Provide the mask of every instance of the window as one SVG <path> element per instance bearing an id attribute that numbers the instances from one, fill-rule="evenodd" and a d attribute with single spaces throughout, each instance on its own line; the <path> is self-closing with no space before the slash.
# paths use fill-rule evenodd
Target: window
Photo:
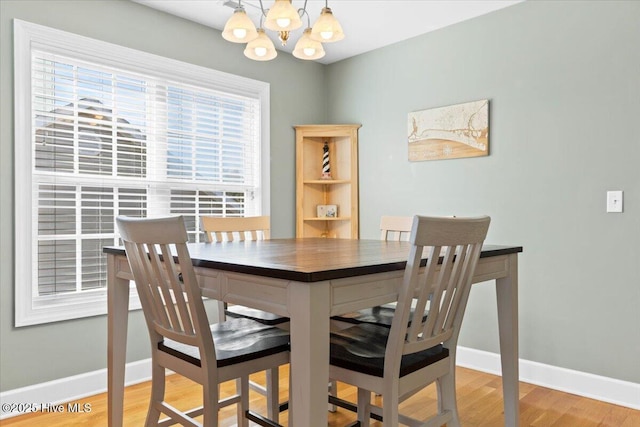
<path id="1" fill-rule="evenodd" d="M 114 219 L 119 215 L 140 216 L 184 215 L 191 241 L 196 242 L 203 238 L 198 219 L 200 215 L 241 216 L 268 214 L 268 167 L 263 167 L 263 152 L 268 152 L 268 84 L 234 76 L 20 21 L 15 21 L 16 152 L 16 326 L 26 325 L 106 313 L 106 258 L 101 251 L 104 246 L 120 244 Z"/>

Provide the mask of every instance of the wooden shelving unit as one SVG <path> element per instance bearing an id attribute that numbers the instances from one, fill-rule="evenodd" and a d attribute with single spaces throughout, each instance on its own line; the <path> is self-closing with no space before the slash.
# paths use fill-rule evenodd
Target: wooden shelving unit
<path id="1" fill-rule="evenodd" d="M 343 125 L 306 125 L 294 126 L 296 133 L 296 237 L 358 238 L 359 231 L 358 182 L 358 130 L 361 125 L 355 124 Z M 317 205 L 337 205 L 337 217 L 317 217 Z M 322 179 L 322 167 L 325 142 L 328 146 L 331 172 L 331 179 Z"/>

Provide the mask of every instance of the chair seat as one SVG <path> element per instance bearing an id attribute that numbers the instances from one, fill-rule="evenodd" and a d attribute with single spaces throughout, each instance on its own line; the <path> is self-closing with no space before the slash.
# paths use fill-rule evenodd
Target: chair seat
<path id="1" fill-rule="evenodd" d="M 368 323 L 380 326 L 390 327 L 395 313 L 396 307 L 396 303 L 391 303 L 369 308 L 331 317 L 335 320 L 353 324 Z M 416 310 L 412 306 L 409 317 L 409 326 Z M 425 313 L 423 317 L 423 323 L 427 317 L 427 313 Z"/>
<path id="2" fill-rule="evenodd" d="M 289 344 L 290 340 L 288 331 L 275 327 L 263 324 L 247 318 L 239 318 L 211 325 L 211 330 L 216 350 L 217 366 L 222 367 L 257 359 L 284 351 L 290 350 Z M 166 338 L 163 342 L 158 343 L 159 350 L 180 358 L 197 366 L 201 365 L 198 347 L 186 345 Z"/>
<path id="3" fill-rule="evenodd" d="M 379 377 L 383 377 L 386 344 L 390 330 L 388 327 L 367 323 L 363 323 L 335 332 L 331 332 L 330 343 L 330 363 L 335 366 Z M 401 361 L 400 378 L 432 364 L 449 356 L 449 350 L 440 344 L 436 346 L 423 351 L 403 356 Z"/>
<path id="4" fill-rule="evenodd" d="M 273 326 L 288 322 L 289 318 L 265 311 L 252 308 L 240 305 L 230 305 L 225 308 L 225 313 L 228 317 L 237 318 L 247 318 L 261 323 L 267 325 Z"/>

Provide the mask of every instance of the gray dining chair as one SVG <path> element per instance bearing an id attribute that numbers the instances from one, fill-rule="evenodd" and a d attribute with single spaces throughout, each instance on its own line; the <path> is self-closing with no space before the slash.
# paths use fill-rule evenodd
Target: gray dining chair
<path id="1" fill-rule="evenodd" d="M 382 419 L 382 427 L 395 427 L 399 424 L 438 426 L 446 423 L 450 427 L 459 427 L 455 385 L 455 366 L 456 346 L 474 272 L 490 222 L 490 217 L 466 218 L 440 218 L 415 216 L 410 237 L 411 247 L 398 297 L 397 304 L 390 327 L 368 323 L 361 323 L 332 332 L 330 342 L 330 378 L 357 386 L 357 426 L 368 426 L 371 418 Z M 437 384 L 438 402 L 437 413 L 426 421 L 412 419 L 399 413 L 399 404 L 433 382 Z M 382 409 L 371 404 L 371 392 L 382 395 Z M 426 318 L 409 320 L 412 307 L 418 312 L 428 311 Z M 424 253 L 427 257 L 426 266 L 420 264 Z"/>
<path id="2" fill-rule="evenodd" d="M 201 230 L 205 233 L 208 242 L 217 243 L 240 241 L 257 241 L 270 239 L 270 216 L 234 217 L 200 216 Z M 218 305 L 219 320 L 224 321 L 230 318 L 247 318 L 268 325 L 286 328 L 290 318 L 265 311 L 241 305 L 224 303 L 220 301 Z M 277 418 L 278 412 L 285 407 L 280 404 L 278 395 L 279 371 L 277 367 L 266 371 L 266 386 L 253 381 L 249 381 L 249 387 L 267 398 L 268 417 L 272 419 Z"/>
<path id="3" fill-rule="evenodd" d="M 358 310 L 332 317 L 333 321 L 358 324 L 359 323 L 371 323 L 386 326 L 390 326 L 395 312 L 396 303 L 395 302 Z M 380 222 L 381 240 L 390 241 L 403 241 L 409 239 L 413 223 L 413 217 L 409 216 L 382 216 Z"/>
<path id="4" fill-rule="evenodd" d="M 248 427 L 249 405 L 248 375 L 278 367 L 289 362 L 289 335 L 286 330 L 244 318 L 209 324 L 201 292 L 186 243 L 188 239 L 183 217 L 148 219 L 118 217 L 116 222 L 126 250 L 126 255 L 134 277 L 148 329 L 151 343 L 152 377 L 151 397 L 145 427 L 174 424 L 214 427 L 218 425 L 218 409 L 237 404 L 237 425 Z M 167 369 L 203 385 L 203 406 L 186 411 L 178 410 L 165 400 L 165 378 Z M 219 383 L 238 378 L 238 387 L 235 395 L 220 400 Z M 203 418 L 202 424 L 193 419 L 201 414 Z M 161 415 L 167 416 L 170 420 L 160 420 Z"/>

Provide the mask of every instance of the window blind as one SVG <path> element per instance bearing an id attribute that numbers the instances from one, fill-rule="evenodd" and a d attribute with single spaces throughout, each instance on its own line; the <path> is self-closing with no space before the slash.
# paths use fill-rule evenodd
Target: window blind
<path id="1" fill-rule="evenodd" d="M 198 220 L 200 215 L 244 216 L 260 214 L 255 195 L 260 191 L 260 102 L 257 98 L 218 91 L 151 75 L 140 74 L 46 51 L 32 50 L 32 178 L 33 194 L 32 207 L 36 225 L 33 245 L 38 249 L 32 262 L 38 297 L 90 291 L 106 287 L 106 261 L 102 251 L 103 246 L 119 244 L 115 220 L 118 215 L 141 217 L 180 214 L 185 216 L 191 242 L 203 239 Z"/>

